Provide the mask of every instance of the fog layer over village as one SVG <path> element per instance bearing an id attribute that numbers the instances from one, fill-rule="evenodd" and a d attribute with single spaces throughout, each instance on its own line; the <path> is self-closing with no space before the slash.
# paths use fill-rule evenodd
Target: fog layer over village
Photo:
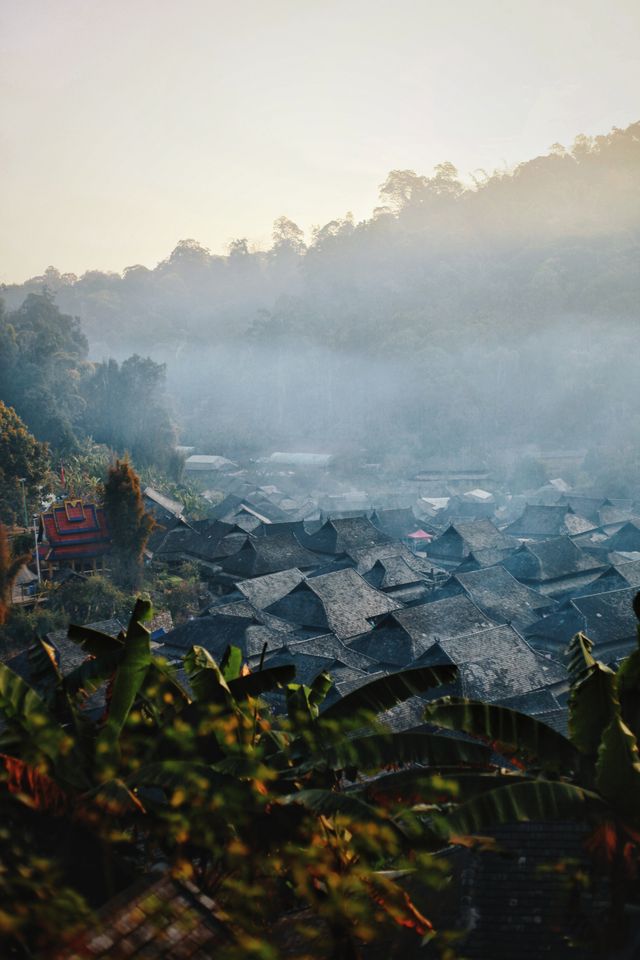
<path id="1" fill-rule="evenodd" d="M 407 170 L 392 171 L 381 186 L 380 205 L 369 219 L 355 224 L 349 213 L 309 232 L 284 217 L 275 222 L 271 249 L 257 251 L 246 237 L 231 241 L 227 255 L 213 255 L 195 240 L 184 240 L 154 269 L 135 264 L 120 274 L 91 271 L 78 278 L 52 268 L 21 285 L 7 285 L 2 293 L 8 311 L 18 308 L 27 294 L 48 291 L 61 311 L 79 317 L 92 361 L 138 354 L 166 364 L 166 392 L 180 441 L 207 453 L 263 455 L 280 448 L 354 455 L 404 470 L 408 465 L 444 455 L 502 463 L 544 447 L 586 448 L 593 471 L 616 481 L 622 496 L 636 460 L 630 451 L 640 438 L 637 374 L 633 344 L 640 290 L 637 262 L 640 221 L 640 124 L 593 138 L 578 136 L 572 146 L 554 145 L 547 155 L 528 160 L 512 171 L 476 172 L 469 181 L 445 161 L 428 175 Z"/>

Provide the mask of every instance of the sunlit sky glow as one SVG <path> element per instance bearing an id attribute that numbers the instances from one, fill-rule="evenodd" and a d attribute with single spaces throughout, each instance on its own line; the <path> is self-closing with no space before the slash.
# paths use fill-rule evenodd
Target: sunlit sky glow
<path id="1" fill-rule="evenodd" d="M 352 210 L 357 220 L 369 215 L 377 202 L 378 187 L 390 169 L 409 168 L 428 174 L 437 162 L 452 160 L 466 180 L 476 168 L 508 167 L 545 151 L 556 141 L 569 145 L 576 133 L 598 134 L 640 119 L 640 3 L 633 0 L 349 0 L 2 0 L 0 7 L 1 137 L 3 203 L 0 221 L 0 281 L 20 281 L 51 264 L 76 274 L 93 268 L 117 270 L 137 262 L 152 266 L 184 238 L 194 238 L 221 254 L 234 236 L 268 247 L 273 219 L 285 213 L 306 230 Z"/>

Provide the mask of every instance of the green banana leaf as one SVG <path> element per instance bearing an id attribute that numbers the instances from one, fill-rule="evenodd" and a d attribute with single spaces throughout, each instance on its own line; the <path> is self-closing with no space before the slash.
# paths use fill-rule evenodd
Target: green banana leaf
<path id="1" fill-rule="evenodd" d="M 291 665 L 280 665 L 238 677 L 228 682 L 228 687 L 233 697 L 239 701 L 251 697 L 256 697 L 277 687 L 287 684 L 295 675 L 295 667 Z"/>
<path id="2" fill-rule="evenodd" d="M 604 732 L 620 709 L 616 691 L 616 679 L 613 670 L 594 660 L 584 673 L 579 681 L 572 686 L 569 701 L 569 732 L 570 740 L 581 753 L 589 757 L 594 757 L 597 753 Z"/>
<path id="3" fill-rule="evenodd" d="M 225 679 L 228 682 L 237 678 L 240 676 L 243 662 L 242 651 L 237 647 L 230 645 L 226 648 L 220 664 L 220 669 Z"/>
<path id="4" fill-rule="evenodd" d="M 137 599 L 124 642 L 124 654 L 115 674 L 109 703 L 106 723 L 98 738 L 97 753 L 107 759 L 112 759 L 117 743 L 118 738 L 144 681 L 151 662 L 150 633 L 143 625 L 143 621 L 149 618 L 152 605 L 147 601 Z"/>
<path id="5" fill-rule="evenodd" d="M 598 752 L 595 783 L 598 790 L 611 804 L 614 809 L 621 812 L 625 817 L 640 821 L 640 759 L 636 737 L 624 723 L 620 717 L 615 717 L 605 731 Z"/>
<path id="6" fill-rule="evenodd" d="M 234 700 L 228 685 L 217 663 L 206 649 L 198 645 L 193 645 L 184 658 L 183 664 L 197 701 L 203 703 L 215 703 L 224 705 L 231 710 L 234 706 Z"/>
<path id="7" fill-rule="evenodd" d="M 587 821 L 600 818 L 608 812 L 608 805 L 597 794 L 565 782 L 532 779 L 491 790 L 461 804 L 448 815 L 436 815 L 427 827 L 444 840 L 457 835 L 477 834 L 504 823 L 553 820 Z"/>
<path id="8" fill-rule="evenodd" d="M 391 708 L 395 705 L 427 690 L 453 681 L 457 674 L 457 668 L 453 665 L 439 665 L 434 667 L 413 668 L 389 674 L 366 684 L 332 704 L 321 712 L 321 717 L 325 719 L 335 719 L 351 716 L 365 710 L 378 713 Z"/>
<path id="9" fill-rule="evenodd" d="M 553 769 L 565 774 L 577 768 L 579 759 L 576 750 L 568 739 L 545 724 L 527 715 L 508 708 L 471 700 L 447 697 L 426 705 L 424 716 L 428 722 L 447 729 L 460 730 L 493 743 L 498 752 L 515 754 L 523 758 L 536 760 L 536 765 L 544 769 Z"/>
<path id="10" fill-rule="evenodd" d="M 385 766 L 412 763 L 427 764 L 434 767 L 471 764 L 479 766 L 487 766 L 491 757 L 490 749 L 481 744 L 435 734 L 408 731 L 392 734 L 376 734 L 350 739 L 330 748 L 297 769 L 301 771 L 319 762 L 334 770 L 349 768 L 362 772 L 376 770 Z"/>

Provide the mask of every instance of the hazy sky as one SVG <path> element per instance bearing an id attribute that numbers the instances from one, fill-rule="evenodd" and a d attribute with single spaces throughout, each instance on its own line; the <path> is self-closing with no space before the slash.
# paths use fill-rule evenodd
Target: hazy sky
<path id="1" fill-rule="evenodd" d="M 478 167 L 510 166 L 543 152 L 556 140 L 568 145 L 576 133 L 602 133 L 640 119 L 640 2 L 634 0 L 236 0 L 0 0 L 1 156 L 0 281 L 21 281 L 50 265 L 78 273 L 94 268 L 119 270 L 136 262 L 154 266 L 180 239 L 193 237 L 220 253 L 234 236 L 268 245 L 273 219 L 285 213 L 306 230 L 351 210 L 359 220 L 376 206 L 378 186 L 391 168 L 409 168 L 428 174 L 436 163 L 450 159 L 464 176 Z"/>

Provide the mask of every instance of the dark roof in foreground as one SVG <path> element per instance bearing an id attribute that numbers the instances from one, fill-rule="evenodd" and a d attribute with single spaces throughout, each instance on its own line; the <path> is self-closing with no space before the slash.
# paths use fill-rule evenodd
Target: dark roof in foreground
<path id="1" fill-rule="evenodd" d="M 455 573 L 453 580 L 459 584 L 470 599 L 490 617 L 498 622 L 512 623 L 518 627 L 533 623 L 538 619 L 542 611 L 549 612 L 556 606 L 555 602 L 520 583 L 502 565 L 498 565 L 466 573 Z"/>
<path id="2" fill-rule="evenodd" d="M 545 540 L 523 544 L 515 553 L 504 561 L 504 567 L 514 576 L 519 579 L 543 583 L 584 574 L 593 574 L 594 578 L 605 565 L 576 546 L 568 536 L 560 536 Z"/>
<path id="3" fill-rule="evenodd" d="M 569 505 L 541 505 L 527 504 L 522 515 L 505 528 L 505 533 L 515 537 L 530 538 L 547 538 L 566 535 L 573 535 L 584 532 L 594 527 L 594 523 L 578 515 Z"/>
<path id="4" fill-rule="evenodd" d="M 400 605 L 372 587 L 353 569 L 349 568 L 306 579 L 285 596 L 267 608 L 268 613 L 304 627 L 318 627 L 334 632 L 341 640 L 367 631 L 370 627 L 369 619 L 396 610 Z"/>
<path id="5" fill-rule="evenodd" d="M 55 955 L 55 960 L 126 960 L 132 957 L 151 960 L 210 960 L 222 945 L 229 942 L 228 928 L 218 916 L 222 917 L 213 900 L 199 891 L 194 884 L 165 875 L 154 883 L 137 884 L 119 894 L 102 907 L 89 928 L 78 935 Z"/>

